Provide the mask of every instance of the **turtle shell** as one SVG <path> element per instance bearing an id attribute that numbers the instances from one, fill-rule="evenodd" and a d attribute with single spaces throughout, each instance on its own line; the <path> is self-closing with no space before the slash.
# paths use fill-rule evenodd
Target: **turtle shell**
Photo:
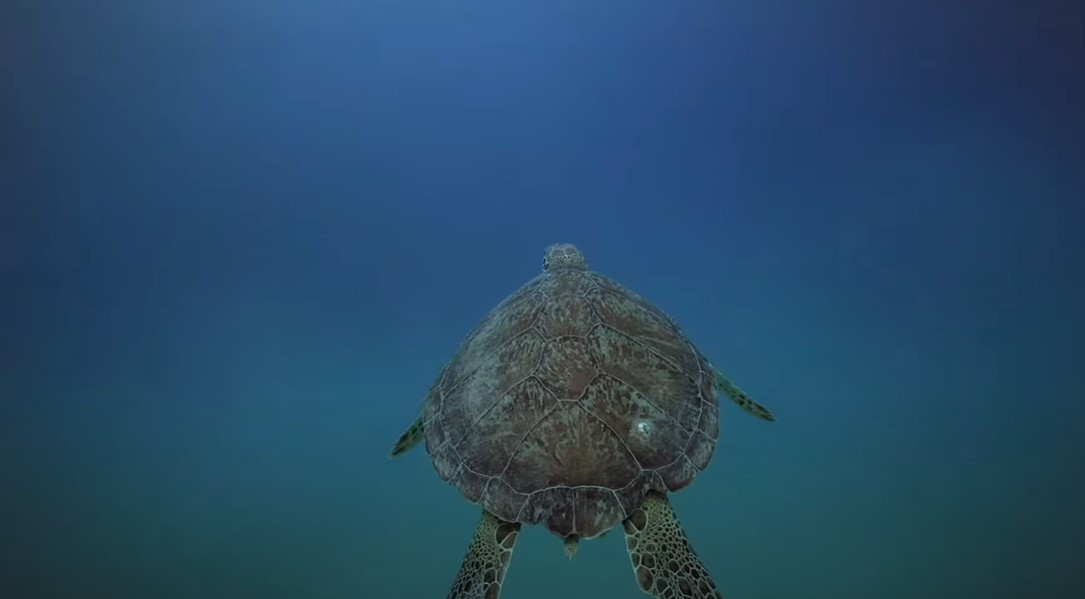
<path id="1" fill-rule="evenodd" d="M 636 508 L 650 489 L 671 493 L 687 486 L 710 461 L 718 436 L 718 408 L 713 370 L 704 357 L 665 314 L 613 280 L 590 270 L 577 248 L 562 243 L 546 249 L 543 273 L 498 305 L 466 339 L 432 388 L 423 407 L 426 446 L 439 476 L 499 518 L 529 524 L 542 524 L 559 537 L 594 538 L 616 525 Z"/>

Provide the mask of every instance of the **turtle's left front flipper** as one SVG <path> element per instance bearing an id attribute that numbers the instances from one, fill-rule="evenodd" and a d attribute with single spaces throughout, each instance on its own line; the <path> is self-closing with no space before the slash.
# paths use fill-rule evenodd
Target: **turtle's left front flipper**
<path id="1" fill-rule="evenodd" d="M 424 423 L 421 415 L 419 416 L 398 439 L 391 452 L 390 456 L 394 458 L 400 456 L 419 444 L 424 438 Z"/>
<path id="2" fill-rule="evenodd" d="M 521 525 L 514 522 L 506 522 L 484 511 L 452 588 L 446 599 L 499 599 L 505 577 Z"/>
<path id="3" fill-rule="evenodd" d="M 659 599 L 723 599 L 717 587 L 691 545 L 665 495 L 651 490 L 640 505 L 623 523 L 626 535 L 628 552 L 639 587 L 645 592 Z"/>

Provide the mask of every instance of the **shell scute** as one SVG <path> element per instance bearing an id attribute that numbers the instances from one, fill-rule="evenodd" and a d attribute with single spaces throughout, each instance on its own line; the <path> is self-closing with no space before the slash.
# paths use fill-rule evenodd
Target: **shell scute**
<path id="1" fill-rule="evenodd" d="M 577 337 L 560 337 L 549 341 L 542 355 L 536 374 L 539 379 L 546 382 L 559 399 L 579 399 L 599 374 L 599 369 L 591 347 L 585 339 Z"/>
<path id="2" fill-rule="evenodd" d="M 587 299 L 581 296 L 563 296 L 560 301 L 547 301 L 539 314 L 535 325 L 542 334 L 550 339 L 565 336 L 583 336 L 602 323 Z"/>
<path id="3" fill-rule="evenodd" d="M 643 344 L 657 354 L 658 357 L 673 363 L 679 368 L 695 371 L 699 366 L 697 358 L 686 339 L 667 317 L 637 298 L 613 291 L 604 291 L 600 290 L 585 297 L 592 308 L 609 326 L 622 334 Z"/>
<path id="4" fill-rule="evenodd" d="M 453 364 L 450 369 L 457 367 L 467 368 L 471 371 L 465 375 L 455 374 L 451 379 L 455 384 L 443 384 L 440 405 L 441 417 L 451 441 L 458 442 L 480 418 L 494 406 L 502 396 L 525 381 L 536 369 L 547 343 L 537 332 L 529 329 L 496 348 L 493 352 L 479 357 L 481 363 L 473 368 L 466 364 Z"/>
<path id="5" fill-rule="evenodd" d="M 531 377 L 504 394 L 465 436 L 459 443 L 460 450 L 471 469 L 488 476 L 501 476 L 517 448 L 532 429 L 557 403 L 557 399 L 537 378 Z"/>
<path id="6" fill-rule="evenodd" d="M 700 415 L 701 391 L 698 380 L 693 379 L 689 373 L 668 360 L 661 360 L 658 355 L 646 346 L 611 328 L 600 328 L 593 332 L 589 339 L 605 373 L 626 383 L 627 388 L 638 391 L 644 400 L 652 403 L 671 418 L 685 431 L 690 432 L 694 430 Z"/>
<path id="7" fill-rule="evenodd" d="M 493 477 L 488 481 L 486 489 L 478 502 L 495 514 L 503 514 L 499 517 L 508 521 L 529 522 L 535 523 L 539 520 L 528 520 L 521 517 L 522 512 L 530 497 L 530 494 L 516 491 L 507 481 L 500 477 Z"/>
<path id="8" fill-rule="evenodd" d="M 533 332 L 534 325 L 545 304 L 532 291 L 522 291 L 507 299 L 499 308 L 492 311 L 465 340 L 445 370 L 443 380 L 439 383 L 445 392 L 458 386 L 466 378 L 488 365 L 493 365 L 496 354 L 503 351 L 505 355 L 499 356 L 507 365 L 510 352 L 519 351 L 519 346 L 506 347 L 519 339 Z"/>
<path id="9" fill-rule="evenodd" d="M 690 434 L 675 426 L 672 417 L 648 400 L 636 390 L 631 388 L 621 380 L 609 375 L 604 375 L 581 400 L 581 406 L 610 427 L 615 433 L 624 437 L 626 446 L 642 469 L 655 469 L 674 461 L 688 441 Z"/>
<path id="10" fill-rule="evenodd" d="M 517 447 L 504 477 L 515 490 L 528 493 L 550 487 L 602 486 L 610 488 L 624 487 L 642 471 L 622 440 L 599 419 L 593 417 L 575 402 L 560 402 L 555 408 L 545 415 Z M 602 461 L 597 456 L 609 456 Z"/>

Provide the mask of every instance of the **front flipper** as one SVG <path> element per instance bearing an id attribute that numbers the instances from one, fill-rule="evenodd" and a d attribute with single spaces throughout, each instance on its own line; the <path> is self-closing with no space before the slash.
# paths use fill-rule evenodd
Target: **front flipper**
<path id="1" fill-rule="evenodd" d="M 498 599 L 520 529 L 521 523 L 506 522 L 484 511 L 459 572 L 447 599 Z"/>
<path id="2" fill-rule="evenodd" d="M 419 416 L 398 439 L 389 456 L 395 458 L 405 453 L 414 447 L 424 439 L 424 426 L 422 416 Z"/>
<path id="3" fill-rule="evenodd" d="M 689 542 L 665 495 L 651 490 L 646 496 L 642 503 L 623 523 L 626 534 L 627 546 L 634 572 L 641 590 L 659 599 L 723 599 L 721 594 Z"/>
<path id="4" fill-rule="evenodd" d="M 717 369 L 713 368 L 717 390 L 725 395 L 745 411 L 754 416 L 767 421 L 775 421 L 775 418 L 771 411 L 754 400 L 730 381 Z"/>

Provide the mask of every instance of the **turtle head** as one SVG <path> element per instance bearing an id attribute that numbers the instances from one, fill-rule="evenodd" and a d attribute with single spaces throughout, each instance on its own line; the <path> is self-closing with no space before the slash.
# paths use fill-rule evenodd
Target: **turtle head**
<path id="1" fill-rule="evenodd" d="M 584 256 L 576 247 L 571 244 L 565 243 L 560 243 L 551 245 L 545 249 L 542 264 L 542 271 L 549 273 L 567 270 L 587 270 L 588 267 Z"/>

